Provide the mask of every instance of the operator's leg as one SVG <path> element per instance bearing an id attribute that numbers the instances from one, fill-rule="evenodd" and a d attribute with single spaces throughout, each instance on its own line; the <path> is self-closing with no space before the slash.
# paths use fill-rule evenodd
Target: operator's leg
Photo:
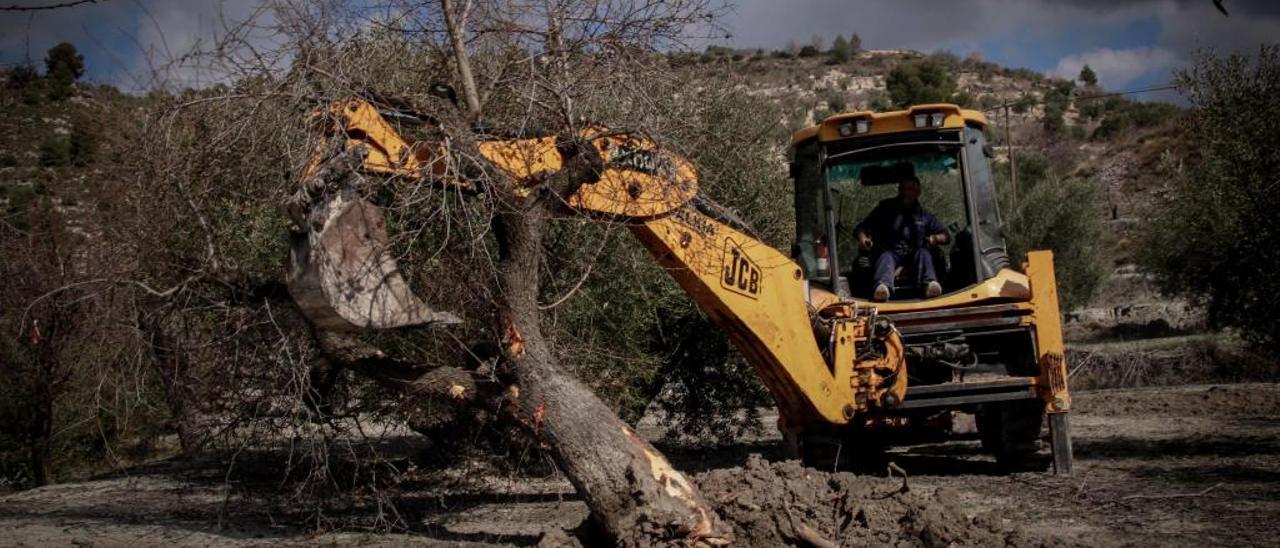
<path id="1" fill-rule="evenodd" d="M 875 262 L 875 272 L 874 276 L 875 280 L 873 294 L 873 300 L 879 301 L 883 301 L 887 300 L 894 286 L 894 280 L 899 262 L 899 257 L 892 250 L 884 250 L 879 253 Z"/>
<path id="2" fill-rule="evenodd" d="M 917 249 L 912 252 L 913 258 L 914 272 L 917 282 L 921 284 L 937 281 L 932 255 L 927 249 Z"/>
<path id="3" fill-rule="evenodd" d="M 937 280 L 936 272 L 934 267 L 932 254 L 926 249 L 918 249 L 913 252 L 914 257 L 915 275 L 918 282 L 925 286 L 925 297 L 930 298 L 935 297 L 941 294 L 941 286 Z"/>

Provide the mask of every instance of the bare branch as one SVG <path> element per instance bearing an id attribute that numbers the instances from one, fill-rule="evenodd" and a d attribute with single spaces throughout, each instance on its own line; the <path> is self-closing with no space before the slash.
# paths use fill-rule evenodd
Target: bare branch
<path id="1" fill-rule="evenodd" d="M 88 4 L 96 4 L 99 0 L 73 0 L 53 4 L 30 6 L 10 5 L 12 6 L 0 6 L 0 11 L 6 11 L 23 12 L 51 10 L 74 7 L 79 5 Z"/>

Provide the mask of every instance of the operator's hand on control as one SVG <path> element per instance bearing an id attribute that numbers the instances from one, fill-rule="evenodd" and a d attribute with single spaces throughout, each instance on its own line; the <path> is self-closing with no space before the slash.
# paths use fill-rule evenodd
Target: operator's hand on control
<path id="1" fill-rule="evenodd" d="M 928 236 L 925 241 L 926 246 L 931 248 L 946 244 L 948 239 L 947 234 L 934 234 Z"/>
<path id="2" fill-rule="evenodd" d="M 865 251 L 870 251 L 873 245 L 873 241 L 867 234 L 863 232 L 859 232 L 857 236 L 860 248 Z"/>

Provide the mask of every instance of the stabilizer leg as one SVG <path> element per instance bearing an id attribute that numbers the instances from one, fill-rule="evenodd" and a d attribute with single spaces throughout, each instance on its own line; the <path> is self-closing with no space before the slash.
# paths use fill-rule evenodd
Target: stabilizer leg
<path id="1" fill-rule="evenodd" d="M 1073 457 L 1069 426 L 1068 413 L 1061 412 L 1048 414 L 1051 439 L 1051 445 L 1055 474 L 1062 477 L 1068 477 L 1072 475 Z"/>

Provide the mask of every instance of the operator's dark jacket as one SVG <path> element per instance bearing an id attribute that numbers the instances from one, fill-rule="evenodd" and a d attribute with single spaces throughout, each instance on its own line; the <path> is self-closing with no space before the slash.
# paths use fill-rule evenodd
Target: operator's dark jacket
<path id="1" fill-rule="evenodd" d="M 922 249 L 926 236 L 947 232 L 945 228 L 935 216 L 922 208 L 918 202 L 914 207 L 908 210 L 903 207 L 900 198 L 893 197 L 881 201 L 855 230 L 864 232 L 871 237 L 876 252 L 891 251 L 900 257 L 904 257 L 912 251 Z"/>

